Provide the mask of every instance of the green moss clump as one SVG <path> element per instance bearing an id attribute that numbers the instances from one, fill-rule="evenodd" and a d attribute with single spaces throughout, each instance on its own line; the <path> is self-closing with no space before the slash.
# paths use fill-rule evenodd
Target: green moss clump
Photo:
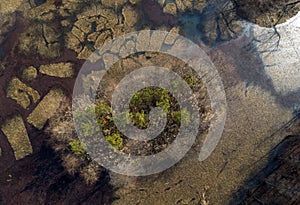
<path id="1" fill-rule="evenodd" d="M 112 111 L 111 107 L 105 103 L 104 102 L 100 102 L 100 103 L 96 105 L 95 110 L 96 115 L 103 116 L 109 115 Z"/>
<path id="2" fill-rule="evenodd" d="M 148 128 L 147 127 L 149 121 L 148 117 L 149 116 L 145 114 L 144 110 L 141 110 L 141 112 L 131 113 L 130 112 L 129 116 L 131 119 L 133 124 L 137 126 L 142 129 Z"/>
<path id="3" fill-rule="evenodd" d="M 131 102 L 134 106 L 138 106 L 142 104 L 143 103 L 152 101 L 153 95 L 153 90 L 149 88 L 146 88 L 134 94 L 131 100 Z"/>
<path id="4" fill-rule="evenodd" d="M 163 88 L 154 88 L 148 87 L 134 94 L 130 102 L 133 106 L 131 107 L 135 109 L 133 110 L 138 110 L 139 108 L 155 106 L 160 107 L 167 113 L 170 107 L 170 98 L 169 94 L 167 90 Z"/>
<path id="5" fill-rule="evenodd" d="M 190 124 L 191 120 L 191 115 L 189 111 L 185 108 L 184 108 L 181 110 L 173 112 L 173 120 L 177 123 L 181 123 L 182 120 L 183 124 L 183 125 L 187 125 Z"/>
<path id="6" fill-rule="evenodd" d="M 167 90 L 165 89 L 160 88 L 155 91 L 157 92 L 154 92 L 156 103 L 156 106 L 162 108 L 166 113 L 169 112 L 170 106 L 170 96 Z"/>
<path id="7" fill-rule="evenodd" d="M 98 104 L 97 104 L 95 108 L 95 112 L 97 120 L 97 122 L 101 130 L 104 131 L 108 129 L 106 128 L 112 127 L 114 123 L 113 122 L 112 114 L 112 110 L 110 106 L 103 102 L 102 102 Z"/>
<path id="8" fill-rule="evenodd" d="M 184 79 L 191 88 L 195 87 L 197 80 L 194 76 L 195 75 L 193 75 L 189 74 L 191 75 L 186 75 L 184 78 Z"/>
<path id="9" fill-rule="evenodd" d="M 80 130 L 83 135 L 83 136 L 87 137 L 91 137 L 92 136 L 99 131 L 99 127 L 92 121 L 91 116 L 95 115 L 95 110 L 94 106 L 91 105 L 84 110 L 77 111 L 74 115 L 74 116 L 78 121 L 82 122 L 81 125 Z"/>
<path id="10" fill-rule="evenodd" d="M 123 146 L 123 139 L 120 134 L 116 133 L 115 134 L 107 136 L 106 139 L 107 142 L 115 149 L 120 150 Z"/>
<path id="11" fill-rule="evenodd" d="M 164 112 L 168 113 L 170 109 L 170 97 L 169 93 L 166 89 L 162 88 L 158 88 L 148 87 L 149 88 L 145 88 L 138 92 L 134 94 L 130 102 L 131 106 L 130 107 L 131 111 L 132 111 L 129 116 L 131 120 L 132 123 L 141 129 L 146 129 L 149 123 L 149 112 L 152 106 L 153 107 L 158 107 L 163 108 Z"/>
<path id="12" fill-rule="evenodd" d="M 69 144 L 71 149 L 74 153 L 74 154 L 78 155 L 83 154 L 86 152 L 85 149 L 84 145 L 78 140 L 73 140 L 75 141 L 70 142 L 70 144 Z"/>
<path id="13" fill-rule="evenodd" d="M 163 88 L 149 87 L 138 91 L 140 92 L 135 93 L 131 99 L 129 106 L 130 111 L 128 112 L 121 113 L 117 116 L 112 117 L 112 110 L 109 104 L 105 102 L 100 102 L 93 106 L 92 105 L 88 107 L 83 111 L 76 113 L 76 117 L 80 117 L 82 122 L 81 129 L 82 132 L 85 137 L 90 137 L 100 131 L 104 134 L 106 140 L 114 149 L 119 150 L 124 147 L 124 139 L 126 139 L 118 129 L 115 122 L 122 126 L 131 123 L 141 129 L 146 129 L 149 125 L 149 113 L 153 107 L 158 107 L 164 110 L 170 120 L 178 124 L 187 125 L 191 123 L 191 113 L 185 108 L 178 111 L 174 111 L 173 99 L 167 90 Z M 83 149 L 80 149 L 78 142 L 72 142 L 71 149 L 76 153 L 82 153 Z M 95 115 L 96 123 L 90 117 Z M 193 78 L 190 78 L 191 82 L 193 82 Z"/>

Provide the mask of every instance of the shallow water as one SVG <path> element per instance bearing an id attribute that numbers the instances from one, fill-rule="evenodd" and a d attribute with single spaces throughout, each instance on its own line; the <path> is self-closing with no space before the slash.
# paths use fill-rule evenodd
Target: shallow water
<path id="1" fill-rule="evenodd" d="M 19 200 L 24 204 L 135 204 L 239 204 L 244 198 L 233 198 L 236 192 L 251 178 L 267 164 L 268 153 L 290 133 L 284 126 L 295 115 L 294 108 L 300 101 L 299 69 L 300 65 L 299 12 L 296 17 L 284 24 L 276 26 L 277 30 L 262 27 L 243 21 L 230 10 L 227 17 L 220 14 L 227 6 L 226 1 L 208 1 L 202 12 L 193 9 L 175 14 L 164 13 L 164 9 L 155 1 L 142 0 L 140 4 L 128 3 L 129 9 L 121 3 L 107 6 L 111 10 L 106 14 L 97 0 L 96 4 L 61 1 L 30 1 L 15 9 L 16 23 L 2 36 L 4 40 L 0 44 L 0 52 L 1 66 L 6 69 L 0 73 L 0 102 L 0 123 L 1 127 L 12 115 L 21 114 L 33 148 L 33 153 L 18 161 L 15 160 L 14 151 L 4 133 L 0 130 L 0 204 L 16 204 Z M 52 137 L 44 131 L 49 126 L 46 122 L 42 131 L 36 128 L 26 120 L 43 98 L 52 88 L 61 88 L 65 93 L 67 98 L 71 98 L 76 76 L 86 59 L 93 51 L 93 46 L 104 43 L 107 39 L 98 37 L 107 30 L 110 39 L 125 33 L 143 29 L 171 30 L 174 26 L 180 28 L 180 34 L 198 44 L 208 55 L 218 71 L 223 83 L 228 105 L 226 124 L 221 140 L 212 154 L 203 162 L 198 162 L 198 154 L 201 144 L 196 144 L 178 164 L 161 173 L 144 177 L 127 177 L 105 171 L 98 182 L 93 185 L 86 185 L 79 173 L 72 175 L 68 173 L 62 165 L 61 157 L 52 150 L 49 141 Z M 40 100 L 24 109 L 14 100 L 7 96 L 7 88 L 13 76 L 19 78 L 28 86 L 38 91 L 41 96 Z M 60 78 L 39 73 L 40 65 L 73 62 L 74 77 Z M 37 77 L 31 80 L 26 80 L 21 72 L 30 66 L 37 68 Z M 23 35 L 31 25 L 37 25 L 35 32 Z M 163 6 L 176 1 L 166 0 Z M 226 18 L 230 19 L 232 24 L 226 24 Z M 21 96 L 24 90 L 16 89 Z M 100 21 L 102 14 L 105 23 Z M 89 19 L 95 26 L 90 26 Z M 1 15 L 12 15 L 6 12 Z"/>

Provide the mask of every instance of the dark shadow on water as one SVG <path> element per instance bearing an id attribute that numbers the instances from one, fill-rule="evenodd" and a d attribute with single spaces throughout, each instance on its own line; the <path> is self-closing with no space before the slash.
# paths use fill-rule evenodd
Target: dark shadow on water
<path id="1" fill-rule="evenodd" d="M 107 173 L 103 173 L 96 184 L 92 185 L 87 185 L 81 177 L 77 175 L 72 176 L 62 167 L 60 158 L 54 153 L 54 151 L 45 145 L 43 145 L 38 153 L 24 159 L 18 166 L 14 166 L 7 171 L 12 175 L 12 183 L 8 182 L 0 186 L 0 194 L 2 197 L 3 204 L 7 205 L 14 204 L 72 204 L 76 205 L 87 204 L 85 205 L 93 204 L 97 205 L 110 204 L 113 198 L 112 187 L 109 183 L 109 177 Z"/>
<path id="2" fill-rule="evenodd" d="M 299 149 L 300 135 L 296 135 L 294 136 L 288 136 L 277 146 L 268 154 L 268 162 L 266 166 L 262 170 L 255 174 L 247 181 L 244 184 L 235 194 L 234 192 L 233 198 L 229 204 L 232 205 L 260 204 L 297 204 L 296 200 L 299 202 L 298 196 L 293 192 L 293 188 L 297 187 L 297 176 L 298 178 L 297 171 L 299 168 L 299 162 L 296 160 L 299 159 Z"/>
<path id="3" fill-rule="evenodd" d="M 48 0 L 34 0 L 34 2 L 36 5 L 37 6 L 41 5 L 47 1 Z"/>

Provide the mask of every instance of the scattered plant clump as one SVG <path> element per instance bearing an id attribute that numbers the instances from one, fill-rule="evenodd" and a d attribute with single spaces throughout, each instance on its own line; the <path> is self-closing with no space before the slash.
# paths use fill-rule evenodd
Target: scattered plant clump
<path id="1" fill-rule="evenodd" d="M 85 179 L 87 183 L 95 183 L 99 178 L 104 169 L 94 161 L 90 157 L 86 151 L 87 147 L 93 151 L 93 145 L 99 144 L 99 135 L 101 143 L 107 143 L 110 148 L 111 154 L 118 152 L 140 156 L 152 155 L 160 152 L 166 148 L 175 140 L 180 130 L 180 126 L 188 126 L 195 120 L 195 113 L 191 113 L 187 108 L 180 106 L 173 94 L 182 93 L 180 83 L 175 81 L 171 82 L 173 93 L 164 88 L 154 87 L 147 87 L 138 91 L 132 95 L 129 104 L 129 110 L 113 115 L 110 97 L 114 88 L 126 73 L 123 72 L 126 68 L 115 70 L 112 68 L 108 75 L 109 77 L 104 76 L 102 83 L 108 88 L 102 88 L 100 84 L 97 91 L 96 102 L 90 102 L 89 98 L 85 99 L 80 99 L 84 102 L 78 102 L 79 108 L 72 115 L 70 99 L 63 102 L 60 108 L 55 115 L 49 121 L 49 126 L 48 131 L 51 135 L 50 143 L 55 151 L 58 152 L 62 159 L 64 167 L 72 174 L 79 174 Z M 199 111 L 200 119 L 199 136 L 209 128 L 209 116 L 210 108 L 204 105 L 208 103 L 207 92 L 200 77 L 190 69 L 184 66 L 173 68 L 191 89 L 195 98 L 198 103 L 191 105 Z M 119 130 L 117 126 L 133 125 L 137 129 L 143 130 L 162 122 L 160 117 L 163 117 L 166 123 L 161 133 L 153 139 L 146 141 L 138 141 L 126 136 Z M 152 120 L 151 112 L 155 108 L 157 108 L 165 114 L 157 116 L 156 120 Z M 73 116 L 76 121 L 81 123 L 76 123 L 78 133 L 76 133 L 73 121 Z M 197 137 L 197 143 L 201 142 L 201 138 Z M 155 56 L 147 59 L 154 60 L 156 55 L 152 55 Z M 80 134 L 80 140 L 77 134 Z"/>
<path id="2" fill-rule="evenodd" d="M 48 128 L 47 126 L 46 133 L 50 134 L 50 138 L 48 142 L 53 149 L 59 156 L 62 160 L 62 164 L 67 171 L 72 175 L 78 174 L 84 179 L 87 184 L 93 184 L 97 182 L 100 178 L 101 174 L 105 171 L 103 168 L 90 158 L 86 151 L 85 145 L 79 140 L 75 130 L 73 122 L 73 118 L 71 108 L 71 103 L 69 99 L 65 99 L 61 104 L 60 107 L 52 118 L 50 118 Z M 86 127 L 86 133 L 90 133 L 90 127 Z"/>

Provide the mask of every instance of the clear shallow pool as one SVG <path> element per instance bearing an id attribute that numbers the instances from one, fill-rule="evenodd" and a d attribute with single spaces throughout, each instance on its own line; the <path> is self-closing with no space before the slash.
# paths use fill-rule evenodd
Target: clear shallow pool
<path id="1" fill-rule="evenodd" d="M 35 1 L 25 2 L 20 6 L 20 2 L 8 3 L 0 12 L 10 18 L 2 23 L 3 27 L 0 39 L 1 44 L 0 48 L 1 67 L 5 68 L 0 77 L 1 86 L 0 95 L 1 104 L 0 123 L 3 131 L 3 124 L 12 116 L 19 115 L 17 126 L 22 128 L 10 132 L 11 136 L 18 136 L 16 131 L 28 132 L 33 154 L 26 153 L 20 161 L 15 160 L 17 149 L 4 133 L 0 131 L 0 168 L 2 173 L 0 191 L 3 203 L 7 204 L 21 201 L 28 205 L 35 201 L 60 204 L 66 203 L 115 204 L 209 204 L 226 204 L 230 202 L 234 193 L 250 178 L 266 164 L 268 152 L 290 133 L 281 127 L 294 116 L 294 105 L 299 104 L 300 73 L 299 69 L 299 15 L 282 25 L 276 26 L 277 30 L 260 27 L 240 20 L 230 8 L 224 17 L 225 1 L 204 1 L 200 4 L 193 3 L 195 11 L 191 13 L 188 1 L 165 1 L 164 5 L 144 0 L 141 5 L 135 1 L 100 1 L 89 1 L 85 2 L 73 1 Z M 226 125 L 222 138 L 216 149 L 206 161 L 199 162 L 197 156 L 201 144 L 196 144 L 190 152 L 175 166 L 159 174 L 146 177 L 126 177 L 106 172 L 101 175 L 99 182 L 94 185 L 85 185 L 80 170 L 73 175 L 66 171 L 66 162 L 69 158 L 55 155 L 48 140 L 53 138 L 45 134 L 44 128 L 48 127 L 46 121 L 55 111 L 62 97 L 57 89 L 62 89 L 67 99 L 71 96 L 76 74 L 86 59 L 96 47 L 101 45 L 107 40 L 136 29 L 152 29 L 169 30 L 175 27 L 180 28 L 179 33 L 192 40 L 205 50 L 217 69 L 224 85 L 228 104 Z M 29 117 L 38 106 L 36 113 L 40 113 L 40 117 Z M 13 94 L 8 96 L 7 88 L 12 85 Z M 40 97 L 36 102 L 33 93 L 39 92 Z M 188 11 L 180 12 L 178 5 L 183 2 L 180 8 Z M 169 3 L 173 3 L 167 10 L 163 8 Z M 230 18 L 232 24 L 226 24 L 226 18 Z M 42 188 L 38 195 L 31 195 Z M 24 75 L 24 70 L 33 72 Z M 25 84 L 10 82 L 18 82 L 15 77 Z M 174 12 L 174 4 L 179 9 Z M 112 180 L 108 181 L 108 173 Z M 145 61 L 151 58 L 146 56 Z M 45 68 L 50 70 L 44 73 Z"/>

